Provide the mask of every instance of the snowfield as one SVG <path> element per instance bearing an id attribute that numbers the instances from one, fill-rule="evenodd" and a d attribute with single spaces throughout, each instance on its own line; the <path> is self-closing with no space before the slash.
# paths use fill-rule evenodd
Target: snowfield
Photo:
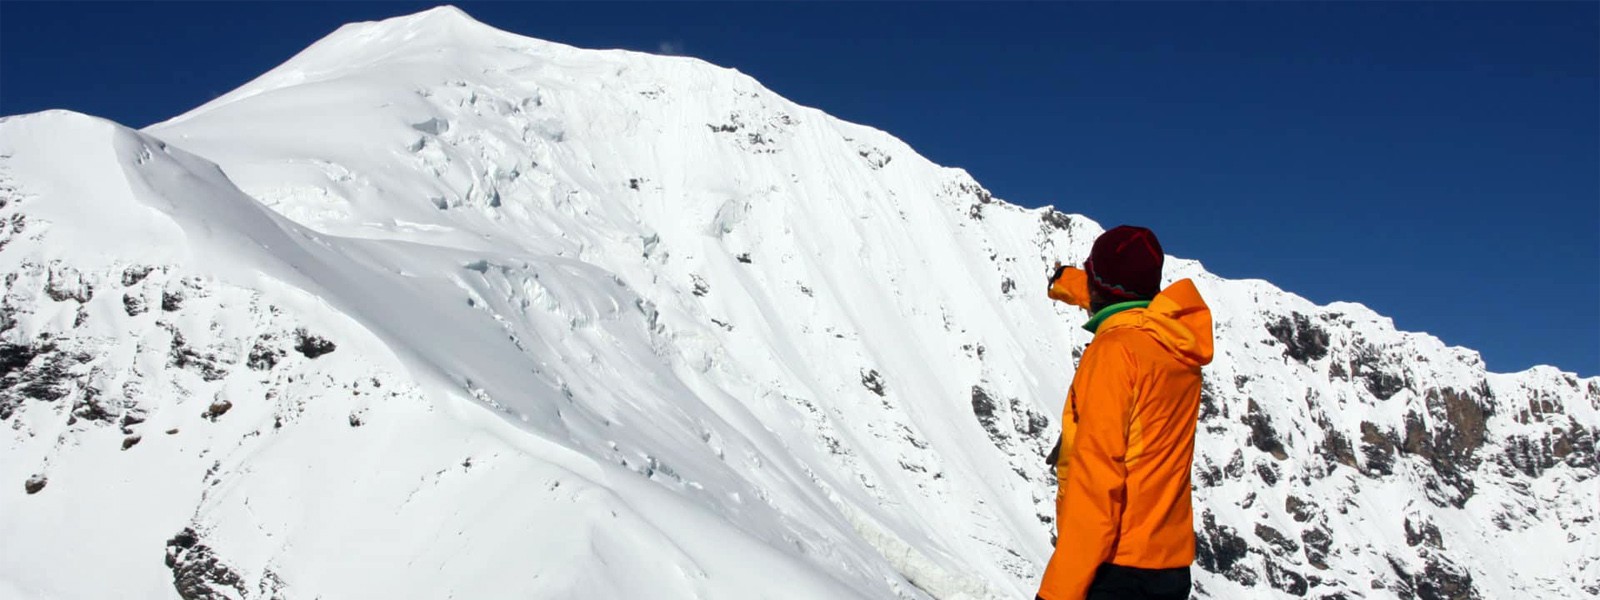
<path id="1" fill-rule="evenodd" d="M 1042 458 L 1054 442 L 1067 385 L 1087 334 L 1083 314 L 1044 297 L 1047 264 L 1082 260 L 1102 225 L 1052 209 L 1023 209 L 994 198 L 963 171 L 934 165 L 894 137 L 784 100 L 745 75 L 689 58 L 578 49 L 498 31 L 449 6 L 381 22 L 347 25 L 246 86 L 143 132 L 62 110 L 0 119 L 0 540 L 0 598 L 1031 598 L 1051 549 L 1055 480 Z M 1193 278 L 1215 310 L 1218 357 L 1208 369 L 1196 460 L 1197 598 L 1600 598 L 1600 534 L 1595 437 L 1600 434 L 1600 381 L 1542 367 L 1515 374 L 1487 373 L 1478 353 L 1407 331 L 1358 304 L 1315 305 L 1264 282 L 1218 279 L 1194 261 L 1168 258 L 1168 279 Z"/>

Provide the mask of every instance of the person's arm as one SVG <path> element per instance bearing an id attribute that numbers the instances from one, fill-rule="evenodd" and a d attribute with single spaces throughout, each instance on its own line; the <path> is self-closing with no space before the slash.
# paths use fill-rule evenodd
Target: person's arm
<path id="1" fill-rule="evenodd" d="M 1074 379 L 1075 403 L 1067 413 L 1077 419 L 1077 427 L 1066 463 L 1066 472 L 1060 483 L 1057 504 L 1058 539 L 1055 552 L 1047 566 L 1038 596 L 1044 600 L 1079 600 L 1084 598 L 1098 566 L 1112 558 L 1119 531 L 1125 500 L 1127 433 L 1135 391 L 1135 368 L 1132 357 L 1113 334 L 1089 344 Z"/>
<path id="2" fill-rule="evenodd" d="M 1058 263 L 1054 272 L 1051 276 L 1048 291 L 1048 295 L 1051 299 L 1089 310 L 1090 302 L 1087 273 L 1081 269 L 1074 267 L 1063 266 Z"/>

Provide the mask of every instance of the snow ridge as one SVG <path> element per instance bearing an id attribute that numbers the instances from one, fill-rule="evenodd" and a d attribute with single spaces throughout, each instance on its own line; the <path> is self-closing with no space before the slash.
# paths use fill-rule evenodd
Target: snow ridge
<path id="1" fill-rule="evenodd" d="M 1054 442 L 1065 388 L 1086 338 L 1078 315 L 1043 298 L 1044 265 L 1082 258 L 1101 226 L 1079 216 L 1003 203 L 961 171 L 934 165 L 888 134 L 790 103 L 741 74 L 692 59 L 573 48 L 496 31 L 450 6 L 382 22 L 348 25 L 240 89 L 141 133 L 92 117 L 55 111 L 0 119 L 0 263 L 8 277 L 0 308 L 0 418 L 7 426 L 0 469 L 0 536 L 0 591 L 11 597 L 603 597 L 992 598 L 1029 596 L 1051 548 L 1054 486 L 1041 454 Z M 1192 276 L 1216 311 L 1218 358 L 1208 370 L 1195 469 L 1198 597 L 1461 598 L 1600 595 L 1594 441 L 1600 426 L 1600 382 L 1541 367 L 1519 374 L 1488 374 L 1477 353 L 1406 331 L 1358 304 L 1315 305 L 1263 282 L 1220 280 L 1192 261 L 1169 258 L 1169 279 Z M 74 576 L 71 564 L 88 559 L 106 567 L 94 581 Z"/>

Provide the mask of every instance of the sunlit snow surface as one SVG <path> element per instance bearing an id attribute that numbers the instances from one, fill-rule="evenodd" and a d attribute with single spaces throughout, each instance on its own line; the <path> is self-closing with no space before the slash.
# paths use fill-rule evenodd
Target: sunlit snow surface
<path id="1" fill-rule="evenodd" d="M 890 135 L 787 102 L 744 75 L 688 58 L 577 49 L 496 31 L 449 7 L 387 21 L 346 26 L 266 75 L 190 113 L 142 131 L 63 111 L 0 120 L 0 260 L 4 270 L 0 494 L 0 598 L 161 598 L 208 593 L 241 598 L 1030 598 L 1050 549 L 1055 482 L 1040 458 L 1054 441 L 1084 316 L 1044 298 L 1045 265 L 1081 259 L 1101 226 L 1080 216 L 1015 207 L 993 198 L 961 170 L 935 166 Z M 1595 436 L 1600 426 L 1600 383 L 1543 367 L 1515 375 L 1487 374 L 1477 353 L 1405 332 L 1358 304 L 1315 305 L 1260 281 L 1222 281 L 1191 261 L 1168 258 L 1168 278 L 1194 277 L 1216 313 L 1219 356 L 1209 369 L 1195 470 L 1200 597 L 1584 597 L 1600 595 Z"/>

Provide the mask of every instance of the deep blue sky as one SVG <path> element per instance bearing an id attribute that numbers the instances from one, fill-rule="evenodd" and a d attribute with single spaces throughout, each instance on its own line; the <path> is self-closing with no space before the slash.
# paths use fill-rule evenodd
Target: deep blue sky
<path id="1" fill-rule="evenodd" d="M 510 31 L 580 46 L 678 52 L 742 70 L 794 101 L 894 133 L 938 163 L 966 168 L 1001 198 L 1028 206 L 1052 204 L 1111 225 L 1134 222 L 1155 228 L 1169 253 L 1198 259 L 1224 277 L 1265 279 L 1318 302 L 1359 301 L 1395 319 L 1397 325 L 1482 351 L 1491 369 L 1510 372 L 1543 362 L 1588 375 L 1600 374 L 1600 3 L 1450 3 L 688 4 L 457 4 L 480 20 Z M 426 8 L 428 4 L 354 3 L 2 3 L 0 7 L 0 115 L 64 107 L 141 127 L 181 113 L 258 76 L 345 22 L 385 18 Z"/>

